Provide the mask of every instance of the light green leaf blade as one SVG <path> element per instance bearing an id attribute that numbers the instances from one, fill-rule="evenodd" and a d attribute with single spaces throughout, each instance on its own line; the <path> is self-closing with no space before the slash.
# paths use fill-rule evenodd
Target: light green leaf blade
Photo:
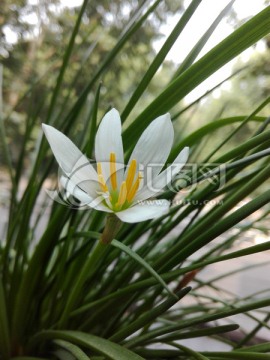
<path id="1" fill-rule="evenodd" d="M 228 12 L 231 8 L 235 0 L 232 0 L 220 13 L 214 21 L 207 30 L 202 36 L 189 53 L 175 73 L 173 77 L 173 79 L 178 76 L 190 66 L 197 57 L 209 39 L 220 22 Z"/>
<path id="2" fill-rule="evenodd" d="M 116 332 L 113 336 L 111 336 L 110 340 L 115 341 L 121 341 L 125 339 L 137 331 L 153 322 L 156 318 L 163 314 L 174 305 L 178 301 L 174 297 L 170 297 L 165 300 L 160 304 L 149 311 L 144 313 L 140 317 L 136 319 L 125 327 Z M 189 293 L 192 287 L 186 287 L 178 292 L 177 294 L 180 300 Z"/>
<path id="3" fill-rule="evenodd" d="M 141 81 L 137 87 L 121 115 L 122 120 L 125 121 L 127 117 L 131 111 L 142 95 L 144 91 L 159 68 L 164 60 L 166 56 L 181 33 L 197 8 L 201 2 L 201 0 L 193 0 L 174 28 L 162 47 L 159 52 L 155 57 L 149 68 L 145 74 Z"/>
<path id="4" fill-rule="evenodd" d="M 2 91 L 3 85 L 3 66 L 4 65 L 0 64 L 0 138 L 2 146 L 2 150 L 3 154 L 7 167 L 8 172 L 10 177 L 10 179 L 14 187 L 15 182 L 14 181 L 14 170 L 12 164 L 11 152 L 9 147 L 8 145 L 8 141 L 5 127 L 3 111 L 3 93 L 2 95 L 3 89 Z"/>
<path id="5" fill-rule="evenodd" d="M 243 348 L 244 349 L 237 349 L 237 351 L 242 352 L 242 351 L 247 352 L 245 351 L 256 352 L 270 352 L 270 342 L 267 342 L 262 344 L 256 345 L 255 345 Z"/>
<path id="6" fill-rule="evenodd" d="M 253 310 L 265 307 L 270 305 L 270 298 L 254 301 L 241 305 L 240 305 L 235 308 L 231 309 L 231 307 L 227 308 L 222 308 L 216 311 L 214 314 L 198 316 L 194 316 L 193 318 L 184 320 L 183 322 L 173 325 L 169 325 L 165 327 L 154 329 L 145 334 L 140 335 L 135 338 L 130 340 L 127 344 L 130 348 L 143 344 L 148 341 L 164 334 L 194 326 L 200 324 L 208 322 L 226 318 L 233 315 L 240 314 Z"/>
<path id="7" fill-rule="evenodd" d="M 49 123 L 58 97 L 65 73 L 68 66 L 68 64 L 74 45 L 76 37 L 78 33 L 84 12 L 88 3 L 88 0 L 84 0 L 83 4 L 82 5 L 75 25 L 70 38 L 69 43 L 64 56 L 63 61 L 57 80 L 56 85 L 53 92 L 49 109 L 47 117 L 46 123 Z"/>
<path id="8" fill-rule="evenodd" d="M 225 325 L 209 327 L 209 328 L 190 331 L 186 331 L 181 333 L 173 333 L 168 335 L 161 338 L 158 338 L 154 341 L 159 342 L 163 342 L 174 341 L 182 339 L 187 339 L 201 337 L 209 336 L 233 331 L 239 328 L 239 325 L 235 324 L 228 324 L 230 325 Z"/>
<path id="9" fill-rule="evenodd" d="M 253 353 L 236 351 L 234 352 L 204 352 L 205 355 L 211 357 L 211 359 L 218 359 L 223 360 L 227 359 L 238 360 L 268 360 L 269 358 L 269 354 Z"/>
<path id="10" fill-rule="evenodd" d="M 190 146 L 190 147 L 194 145 L 198 142 L 204 137 L 208 135 L 210 135 L 215 131 L 219 129 L 224 127 L 233 125 L 235 123 L 241 122 L 245 120 L 247 118 L 244 116 L 234 116 L 236 117 L 231 117 L 219 119 L 212 122 L 201 127 L 185 137 L 184 139 L 180 141 L 177 145 L 172 151 L 170 158 L 174 159 L 177 155 L 181 149 L 182 149 L 186 146 Z M 261 122 L 261 123 L 267 118 L 263 117 L 254 116 L 250 121 L 255 122 Z"/>
<path id="11" fill-rule="evenodd" d="M 77 331 L 58 331 L 48 330 L 40 333 L 36 336 L 35 340 L 47 340 L 52 339 L 54 340 L 59 339 L 74 343 L 74 344 L 88 348 L 106 356 L 108 359 L 115 360 L 144 360 L 140 356 L 129 350 L 113 342 L 103 338 L 89 334 Z"/>
<path id="12" fill-rule="evenodd" d="M 207 78 L 228 62 L 269 33 L 270 29 L 270 7 L 266 8 L 239 28 L 226 38 L 190 67 L 184 72 L 161 93 L 137 118 L 124 133 L 124 142 L 130 146 L 136 141 L 136 134 L 138 134 L 156 117 L 168 111 L 182 99 L 191 91 Z"/>
<path id="13" fill-rule="evenodd" d="M 191 358 L 198 360 L 209 360 L 209 358 L 185 346 L 179 344 L 173 343 L 170 344 L 178 348 L 184 352 L 186 354 L 190 356 L 191 356 Z"/>
<path id="14" fill-rule="evenodd" d="M 115 239 L 111 242 L 111 246 L 112 245 L 126 253 L 128 255 L 136 261 L 146 269 L 165 289 L 169 294 L 177 299 L 178 299 L 176 295 L 169 288 L 165 282 L 153 268 L 142 258 L 135 252 L 131 249 L 122 243 Z"/>
<path id="15" fill-rule="evenodd" d="M 156 266 L 163 268 L 165 263 L 168 268 L 176 261 L 177 265 L 191 253 L 199 249 L 194 245 L 200 243 L 200 248 L 202 244 L 201 240 L 203 236 L 205 241 L 211 241 L 212 238 L 208 237 L 209 231 L 214 233 L 218 229 L 219 234 L 215 233 L 214 237 L 219 235 L 255 211 L 269 202 L 270 191 L 268 191 L 247 204 L 245 207 L 241 208 L 239 212 L 235 211 L 233 219 L 230 215 L 222 221 L 222 226 L 218 227 L 217 222 L 230 210 L 243 199 L 269 178 L 270 170 L 270 166 L 266 166 L 263 170 L 259 172 L 256 176 L 235 192 L 231 197 L 227 197 L 221 206 L 216 206 L 212 212 L 189 231 L 188 234 L 184 235 L 180 244 L 178 243 L 172 247 L 156 261 Z M 235 218 L 237 213 L 239 220 Z"/>
<path id="16" fill-rule="evenodd" d="M 77 346 L 69 342 L 62 340 L 55 340 L 54 343 L 62 348 L 63 348 L 73 355 L 76 359 L 81 360 L 90 360 L 90 358 Z"/>

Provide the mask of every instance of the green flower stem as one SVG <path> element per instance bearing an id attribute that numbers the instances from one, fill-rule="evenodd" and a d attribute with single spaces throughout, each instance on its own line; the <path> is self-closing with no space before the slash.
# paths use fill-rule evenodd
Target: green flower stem
<path id="1" fill-rule="evenodd" d="M 111 242 L 117 234 L 121 227 L 122 223 L 120 219 L 114 214 L 108 214 L 106 224 L 104 230 L 100 239 L 100 242 L 103 244 L 110 244 Z"/>
<path id="2" fill-rule="evenodd" d="M 64 328 L 67 324 L 68 318 L 76 303 L 81 292 L 81 290 L 86 281 L 90 279 L 94 274 L 100 261 L 107 250 L 109 245 L 120 228 L 122 222 L 113 214 L 109 214 L 107 218 L 106 224 L 103 232 L 100 239 L 91 253 L 89 257 L 83 267 L 77 279 L 67 300 L 66 306 L 59 321 L 58 326 L 60 328 Z"/>

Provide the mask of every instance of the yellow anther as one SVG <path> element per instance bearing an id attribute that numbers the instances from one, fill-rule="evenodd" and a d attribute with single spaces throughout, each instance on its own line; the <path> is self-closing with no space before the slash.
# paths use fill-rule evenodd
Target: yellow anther
<path id="1" fill-rule="evenodd" d="M 103 175 L 98 175 L 99 185 L 100 183 L 101 189 L 105 192 L 109 191 L 108 190 L 108 188 L 105 182 Z"/>
<path id="2" fill-rule="evenodd" d="M 110 155 L 110 178 L 113 191 L 117 189 L 117 182 L 116 165 L 116 154 L 113 152 L 111 152 Z"/>
<path id="3" fill-rule="evenodd" d="M 98 162 L 97 165 L 97 171 L 98 175 L 102 175 L 103 177 L 102 172 L 102 166 L 100 162 Z"/>
<path id="4" fill-rule="evenodd" d="M 131 203 L 134 198 L 139 187 L 140 181 L 142 177 L 142 175 L 143 174 L 139 173 L 136 180 L 132 186 L 131 189 L 129 189 L 127 196 L 127 201 Z"/>
<path id="5" fill-rule="evenodd" d="M 126 183 L 124 180 L 121 185 L 119 194 L 117 204 L 115 205 L 120 206 L 121 206 L 125 203 L 127 196 L 127 188 Z"/>
<path id="6" fill-rule="evenodd" d="M 98 180 L 101 187 L 102 191 L 107 192 L 108 190 L 108 188 L 105 182 L 102 172 L 102 168 L 101 163 L 97 163 L 97 166 Z"/>
<path id="7" fill-rule="evenodd" d="M 127 189 L 131 189 L 134 179 L 136 172 L 137 163 L 135 159 L 134 158 L 131 162 L 129 167 L 128 170 L 126 178 L 126 185 Z"/>

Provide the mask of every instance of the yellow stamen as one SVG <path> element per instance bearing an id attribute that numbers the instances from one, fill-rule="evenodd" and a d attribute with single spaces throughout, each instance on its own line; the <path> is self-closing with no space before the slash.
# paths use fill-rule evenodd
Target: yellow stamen
<path id="1" fill-rule="evenodd" d="M 101 163 L 97 163 L 97 171 L 98 175 L 102 175 L 102 168 Z"/>
<path id="2" fill-rule="evenodd" d="M 120 206 L 121 206 L 125 203 L 127 196 L 127 188 L 126 183 L 124 180 L 121 185 L 119 194 L 117 204 L 115 205 Z"/>
<path id="3" fill-rule="evenodd" d="M 113 191 L 114 190 L 118 189 L 117 188 L 116 164 L 116 154 L 113 152 L 111 152 L 110 155 L 110 178 Z"/>
<path id="4" fill-rule="evenodd" d="M 101 163 L 97 163 L 97 170 L 99 183 L 101 187 L 101 189 L 105 192 L 109 191 L 108 190 L 108 188 L 105 182 L 102 172 L 102 168 Z"/>
<path id="5" fill-rule="evenodd" d="M 127 189 L 131 189 L 134 179 L 136 171 L 137 163 L 135 159 L 133 159 L 130 164 L 127 174 L 126 179 L 126 185 Z"/>
<path id="6" fill-rule="evenodd" d="M 127 195 L 127 201 L 131 203 L 134 198 L 139 187 L 140 181 L 142 177 L 141 173 L 139 173 L 137 178 L 135 182 L 129 191 Z"/>
<path id="7" fill-rule="evenodd" d="M 108 188 L 105 182 L 103 175 L 98 175 L 98 177 L 99 183 L 103 191 L 106 192 L 108 191 Z"/>

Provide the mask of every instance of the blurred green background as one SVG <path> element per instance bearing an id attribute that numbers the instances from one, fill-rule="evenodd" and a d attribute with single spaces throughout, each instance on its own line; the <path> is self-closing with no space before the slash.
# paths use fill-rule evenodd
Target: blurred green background
<path id="1" fill-rule="evenodd" d="M 36 129 L 32 134 L 33 140 L 37 135 L 41 122 L 46 120 L 50 99 L 50 94 L 54 86 L 61 64 L 61 59 L 67 46 L 79 9 L 78 2 L 53 0 L 47 1 L 16 1 L 2 0 L 0 16 L 0 54 L 3 67 L 3 112 L 8 143 L 11 148 L 12 162 L 16 165 L 23 136 L 27 116 L 37 114 Z M 177 119 L 175 126 L 181 137 L 181 132 L 189 133 L 219 117 L 223 117 L 249 114 L 270 94 L 270 37 L 262 40 L 232 64 L 227 72 L 223 72 L 211 82 L 203 86 L 202 94 L 227 77 L 225 75 L 243 69 Z M 58 101 L 59 109 L 65 104 L 65 109 L 69 108 L 84 88 L 87 79 L 91 77 L 108 52 L 113 48 L 122 32 L 126 30 L 129 20 L 138 6 L 145 6 L 150 2 L 135 0 L 107 1 L 90 1 L 87 6 L 71 58 Z M 156 10 L 126 44 L 109 69 L 101 78 L 102 84 L 99 108 L 99 119 L 110 106 L 114 106 L 121 112 L 153 59 L 160 45 L 165 41 L 166 33 L 172 30 L 174 19 L 180 15 L 188 5 L 189 1 L 170 0 L 161 2 Z M 180 37 L 173 55 L 168 56 L 133 111 L 131 117 L 137 115 L 168 83 L 180 64 L 187 47 L 187 37 Z M 256 3 L 258 11 L 267 5 L 270 1 L 252 1 L 248 2 L 240 0 L 224 19 L 215 32 L 222 35 L 224 27 L 231 28 L 231 32 L 250 17 L 241 10 Z M 235 135 L 232 141 L 237 143 L 253 132 L 251 122 Z M 181 101 L 175 108 L 175 113 L 186 107 L 201 95 L 196 93 Z M 206 19 L 215 10 L 211 8 L 216 1 L 202 1 Z M 224 128 L 210 141 L 209 150 L 224 137 Z M 269 116 L 269 104 L 259 114 L 263 116 Z M 34 141 L 28 143 L 28 160 L 34 145 Z M 0 167 L 4 166 L 3 152 L 0 148 Z M 219 1 L 220 11 L 227 2 Z M 197 32 L 193 24 L 194 38 Z M 78 123 L 77 130 L 81 130 Z M 205 144 L 206 151 L 209 145 Z"/>

